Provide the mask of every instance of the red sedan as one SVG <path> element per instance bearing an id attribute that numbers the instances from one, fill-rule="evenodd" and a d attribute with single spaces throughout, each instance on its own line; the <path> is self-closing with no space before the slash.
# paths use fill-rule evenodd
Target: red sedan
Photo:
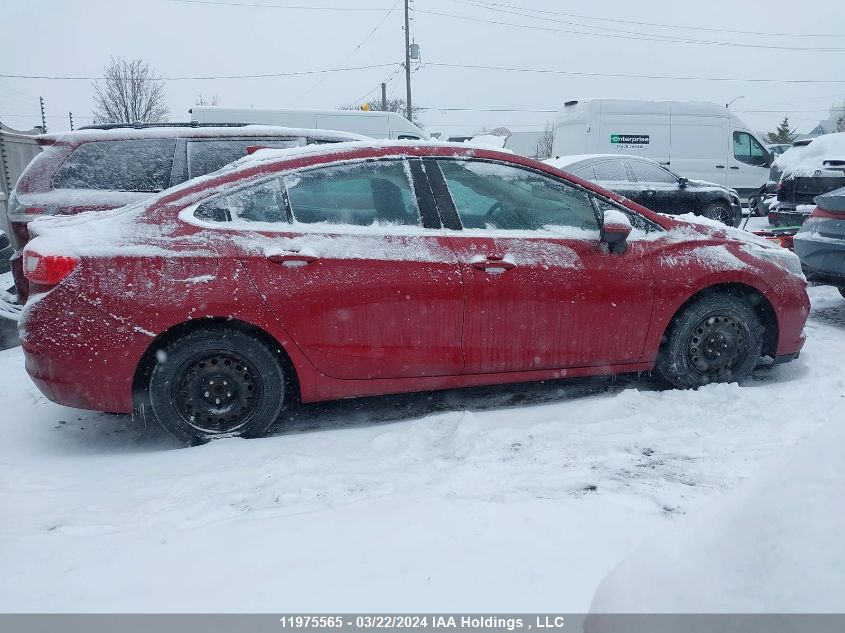
<path id="1" fill-rule="evenodd" d="M 79 408 L 150 415 L 176 436 L 192 443 L 233 435 L 261 436 L 289 404 L 391 393 L 654 370 L 680 388 L 743 379 L 766 356 L 783 362 L 799 355 L 809 304 L 797 258 L 790 252 L 736 229 L 692 223 L 656 214 L 624 198 L 550 166 L 504 152 L 444 144 L 352 143 L 281 151 L 265 149 L 225 169 L 164 192 L 151 201 L 109 212 L 35 221 L 31 228 L 37 236 L 24 251 L 24 268 L 33 290 L 20 323 L 27 370 L 41 391 L 52 401 Z"/>

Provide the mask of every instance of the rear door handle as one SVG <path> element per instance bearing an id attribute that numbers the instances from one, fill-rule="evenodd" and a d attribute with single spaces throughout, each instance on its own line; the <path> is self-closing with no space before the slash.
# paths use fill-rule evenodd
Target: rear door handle
<path id="1" fill-rule="evenodd" d="M 716 168 L 723 169 L 725 168 L 725 165 L 717 165 L 719 164 L 715 165 Z"/>
<path id="2" fill-rule="evenodd" d="M 282 265 L 288 267 L 298 267 L 305 266 L 318 260 L 317 256 L 305 254 L 297 252 L 290 252 L 290 253 L 270 255 L 267 256 L 267 260 L 273 263 Z"/>
<path id="3" fill-rule="evenodd" d="M 512 262 L 504 260 L 504 258 L 496 256 L 487 256 L 486 259 L 481 259 L 476 261 L 472 261 L 471 264 L 474 268 L 493 274 L 501 273 L 516 268 L 516 264 Z"/>

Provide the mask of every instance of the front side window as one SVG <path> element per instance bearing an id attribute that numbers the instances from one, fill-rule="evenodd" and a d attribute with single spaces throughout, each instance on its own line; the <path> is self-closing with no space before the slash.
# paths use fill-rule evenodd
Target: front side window
<path id="1" fill-rule="evenodd" d="M 90 142 L 79 146 L 61 166 L 54 177 L 53 184 L 55 188 L 88 189 L 130 192 L 159 192 L 169 187 L 176 144 L 176 139 L 133 139 L 123 140 Z"/>
<path id="2" fill-rule="evenodd" d="M 643 183 L 678 184 L 678 180 L 674 175 L 658 166 L 649 163 L 637 161 L 630 161 L 637 181 Z"/>
<path id="3" fill-rule="evenodd" d="M 747 133 L 743 132 L 733 132 L 733 139 L 734 157 L 739 161 L 750 165 L 761 166 L 765 166 L 767 155 L 766 150 L 758 143 L 754 137 Z"/>
<path id="4" fill-rule="evenodd" d="M 463 227 L 469 229 L 508 230 L 552 230 L 556 227 L 572 227 L 590 230 L 598 230 L 598 222 L 588 194 L 570 185 L 535 172 L 496 163 L 470 161 L 440 160 L 439 164 Z"/>
<path id="5" fill-rule="evenodd" d="M 201 204 L 194 213 L 195 217 L 202 220 L 214 222 L 228 222 L 240 220 L 248 222 L 270 222 L 274 223 L 287 221 L 286 208 L 281 184 L 278 178 L 268 180 L 241 188 L 233 192 L 214 197 Z"/>
<path id="6" fill-rule="evenodd" d="M 310 224 L 321 223 L 340 225 L 370 226 L 379 225 L 420 226 L 420 213 L 410 181 L 408 169 L 404 160 L 363 162 L 319 168 L 286 176 L 285 183 L 294 222 Z"/>
<path id="7" fill-rule="evenodd" d="M 227 164 L 246 156 L 248 147 L 256 146 L 264 148 L 284 148 L 300 146 L 305 144 L 305 137 L 285 139 L 263 139 L 259 138 L 247 139 L 201 140 L 189 140 L 187 146 L 187 153 L 188 175 L 192 178 L 210 173 L 219 169 Z"/>

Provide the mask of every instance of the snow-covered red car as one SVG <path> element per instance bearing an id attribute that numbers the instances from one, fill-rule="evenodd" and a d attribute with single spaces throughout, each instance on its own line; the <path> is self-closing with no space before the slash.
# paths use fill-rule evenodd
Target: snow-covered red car
<path id="1" fill-rule="evenodd" d="M 30 225 L 35 237 L 24 250 L 24 269 L 32 288 L 20 325 L 27 371 L 47 398 L 72 407 L 149 415 L 182 440 L 198 442 L 221 436 L 263 434 L 289 404 L 391 393 L 654 370 L 681 388 L 745 378 L 765 355 L 779 361 L 795 359 L 802 347 L 809 304 L 798 259 L 793 253 L 734 228 L 661 216 L 598 186 L 538 161 L 499 151 L 442 143 L 367 142 L 260 151 L 222 170 L 167 191 L 149 201 L 109 212 L 39 220 Z"/>

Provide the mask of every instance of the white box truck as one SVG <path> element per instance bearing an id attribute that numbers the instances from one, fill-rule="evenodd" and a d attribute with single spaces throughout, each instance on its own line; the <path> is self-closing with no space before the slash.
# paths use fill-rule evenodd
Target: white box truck
<path id="1" fill-rule="evenodd" d="M 311 110 L 243 108 L 234 108 L 218 106 L 195 106 L 189 110 L 193 121 L 204 123 L 244 123 L 261 124 L 297 128 L 317 129 L 352 132 L 374 138 L 397 139 L 428 139 L 427 133 L 400 115 L 393 112 L 350 110 Z"/>
<path id="2" fill-rule="evenodd" d="M 735 189 L 744 200 L 766 183 L 773 158 L 764 145 L 743 121 L 723 106 L 707 102 L 644 101 L 615 99 L 588 99 L 566 102 L 556 115 L 553 151 L 554 156 L 581 154 L 629 154 L 651 158 L 680 175 L 692 179 L 709 181 Z"/>

